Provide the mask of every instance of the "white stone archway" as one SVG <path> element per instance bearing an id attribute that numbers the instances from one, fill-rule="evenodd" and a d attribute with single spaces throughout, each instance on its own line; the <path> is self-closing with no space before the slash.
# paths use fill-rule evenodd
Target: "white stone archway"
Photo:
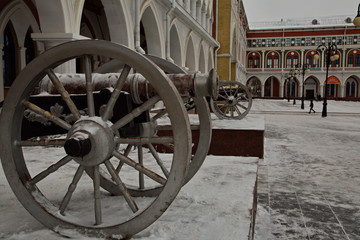
<path id="1" fill-rule="evenodd" d="M 15 59 L 17 68 L 17 74 L 26 64 L 26 50 L 24 46 L 26 36 L 29 29 L 33 32 L 39 32 L 39 27 L 36 20 L 27 5 L 23 1 L 16 0 L 9 2 L 0 13 L 0 32 L 1 36 L 2 36 L 6 27 L 9 22 L 11 22 L 15 34 L 15 38 L 17 42 L 16 57 Z M 0 102 L 4 100 L 5 95 L 4 92 L 3 65 L 3 61 L 0 61 Z M 0 45 L 1 53 L 3 48 L 1 40 Z"/>
<path id="2" fill-rule="evenodd" d="M 196 62 L 195 49 L 193 40 L 191 36 L 191 34 L 188 38 L 186 46 L 186 58 L 185 65 L 188 69 L 190 71 L 196 71 Z"/>
<path id="3" fill-rule="evenodd" d="M 180 66 L 182 66 L 183 53 L 180 40 L 179 33 L 176 24 L 173 24 L 170 31 L 170 56 L 174 63 Z"/>
<path id="4" fill-rule="evenodd" d="M 203 44 L 200 44 L 199 47 L 199 57 L 198 70 L 203 73 L 207 72 L 206 71 L 206 60 L 204 48 Z"/>
<path id="5" fill-rule="evenodd" d="M 128 15 L 129 13 L 125 8 L 124 4 L 120 1 L 114 1 L 102 0 L 102 2 L 107 19 L 110 36 L 111 41 L 117 43 L 125 45 L 131 48 L 135 47 L 134 46 L 134 40 L 133 42 L 134 37 L 132 29 L 133 29 L 133 24 L 131 20 L 131 16 Z"/>
<path id="6" fill-rule="evenodd" d="M 147 46 L 147 51 L 146 53 L 157 56 L 162 57 L 164 56 L 164 50 L 163 52 L 164 47 L 163 40 L 164 39 L 159 36 L 163 36 L 160 32 L 160 26 L 159 22 L 157 18 L 160 14 L 155 14 L 153 7 L 151 5 L 146 7 L 146 8 L 142 14 L 141 21 L 144 28 L 144 32 L 146 40 Z"/>

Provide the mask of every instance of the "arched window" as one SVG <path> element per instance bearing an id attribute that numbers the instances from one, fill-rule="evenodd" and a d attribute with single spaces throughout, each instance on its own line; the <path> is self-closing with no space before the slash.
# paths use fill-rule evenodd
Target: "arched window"
<path id="1" fill-rule="evenodd" d="M 254 53 L 250 53 L 248 59 L 248 68 L 260 68 L 260 57 L 259 53 L 253 52 Z"/>
<path id="2" fill-rule="evenodd" d="M 286 68 L 294 68 L 297 64 L 298 66 L 299 60 L 299 56 L 297 52 L 293 51 L 291 52 L 289 52 L 286 57 Z"/>
<path id="3" fill-rule="evenodd" d="M 360 53 L 359 51 L 355 49 L 356 50 L 351 50 L 348 55 L 347 62 L 347 67 L 360 67 Z"/>
<path id="4" fill-rule="evenodd" d="M 3 43 L 2 56 L 3 72 L 4 86 L 6 87 L 10 87 L 15 79 L 16 75 L 16 52 L 15 50 L 17 45 L 14 31 L 10 22 L 6 25 L 6 26 L 2 36 L 2 45 Z"/>
<path id="5" fill-rule="evenodd" d="M 280 64 L 279 63 L 279 54 L 275 52 L 272 52 L 268 54 L 267 59 L 267 68 L 279 68 Z"/>
<path id="6" fill-rule="evenodd" d="M 317 60 L 313 57 L 316 55 L 322 56 L 316 51 L 310 51 L 306 53 L 305 63 L 311 68 L 316 68 L 320 67 L 320 59 Z"/>
<path id="7" fill-rule="evenodd" d="M 346 82 L 345 91 L 345 96 L 348 97 L 356 97 L 357 91 L 357 83 L 355 79 L 350 79 Z"/>
<path id="8" fill-rule="evenodd" d="M 341 56 L 339 51 L 338 50 L 336 54 L 340 57 L 336 60 L 335 61 L 331 61 L 330 66 L 331 67 L 340 67 L 340 62 Z M 327 57 L 326 53 L 325 55 L 325 59 Z"/>

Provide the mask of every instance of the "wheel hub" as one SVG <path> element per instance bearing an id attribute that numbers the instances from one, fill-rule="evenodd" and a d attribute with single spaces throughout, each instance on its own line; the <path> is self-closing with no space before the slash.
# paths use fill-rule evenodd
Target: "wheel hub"
<path id="1" fill-rule="evenodd" d="M 115 145 L 114 140 L 114 136 L 113 132 L 110 127 L 110 123 L 104 121 L 99 117 L 82 117 L 76 122 L 70 130 L 67 137 L 67 141 L 65 143 L 64 148 L 67 154 L 73 157 L 79 163 L 84 166 L 94 166 L 99 164 L 103 162 L 108 159 L 111 155 L 114 149 Z"/>
<path id="2" fill-rule="evenodd" d="M 232 106 L 236 105 L 236 100 L 234 96 L 229 96 L 227 100 L 228 104 Z"/>

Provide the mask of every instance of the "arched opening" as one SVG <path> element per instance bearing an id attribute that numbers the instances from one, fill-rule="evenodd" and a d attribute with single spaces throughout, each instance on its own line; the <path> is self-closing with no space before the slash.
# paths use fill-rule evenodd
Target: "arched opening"
<path id="1" fill-rule="evenodd" d="M 297 66 L 299 62 L 299 53 L 296 51 L 291 51 L 286 54 L 286 68 L 293 68 Z"/>
<path id="2" fill-rule="evenodd" d="M 327 97 L 334 98 L 339 96 L 339 86 L 341 83 L 339 79 L 335 76 L 330 76 L 327 80 L 327 89 L 326 88 L 326 81 L 325 79 L 324 86 L 324 97 L 325 95 L 325 91 L 327 90 Z"/>
<path id="3" fill-rule="evenodd" d="M 140 30 L 140 44 L 143 49 L 146 53 L 161 57 L 162 57 L 162 43 L 158 26 L 155 15 L 151 8 L 152 7 L 147 7 L 143 14 L 141 19 Z"/>
<path id="4" fill-rule="evenodd" d="M 321 55 L 318 51 L 308 51 L 305 56 L 305 62 L 309 67 L 310 68 L 319 68 L 320 66 L 320 58 L 318 59 L 315 58 L 315 54 L 316 55 L 322 56 Z"/>
<path id="5" fill-rule="evenodd" d="M 176 26 L 174 24 L 171 28 L 170 33 L 170 56 L 174 61 L 174 63 L 180 66 L 182 66 L 182 54 L 180 41 Z"/>
<path id="6" fill-rule="evenodd" d="M 280 88 L 279 80 L 276 78 L 272 76 L 273 77 L 270 77 L 266 80 L 265 85 L 264 93 L 264 97 L 279 97 L 279 86 Z"/>
<path id="7" fill-rule="evenodd" d="M 346 83 L 345 84 L 345 97 L 354 98 L 354 97 L 358 97 L 358 90 L 359 86 L 358 81 L 354 78 L 350 77 L 352 78 L 347 79 Z"/>
<path id="8" fill-rule="evenodd" d="M 199 64 L 199 71 L 203 73 L 205 73 L 206 69 L 205 59 L 205 55 L 202 45 L 200 49 Z"/>
<path id="9" fill-rule="evenodd" d="M 279 68 L 280 66 L 280 57 L 279 53 L 275 52 L 272 52 L 268 53 L 268 54 L 266 58 L 267 61 L 266 66 L 268 68 Z"/>
<path id="10" fill-rule="evenodd" d="M 101 39 L 110 41 L 110 37 L 107 19 L 105 14 L 104 7 L 101 0 L 86 0 L 84 4 L 84 8 L 81 21 L 80 28 L 80 34 L 87 37 L 94 39 Z"/>
<path id="11" fill-rule="evenodd" d="M 304 83 L 304 90 L 305 96 L 303 96 L 307 99 L 317 99 L 318 95 L 318 86 L 319 84 L 317 80 L 311 77 L 310 77 L 306 79 Z"/>
<path id="12" fill-rule="evenodd" d="M 248 67 L 249 68 L 260 68 L 260 53 L 256 52 L 251 52 L 250 54 L 249 52 L 248 59 L 247 63 Z"/>
<path id="13" fill-rule="evenodd" d="M 261 97 L 261 81 L 256 77 L 251 77 L 247 82 L 247 86 L 249 89 L 249 90 L 253 97 Z"/>
<path id="14" fill-rule="evenodd" d="M 185 65 L 189 70 L 190 71 L 194 71 L 196 70 L 195 51 L 194 45 L 193 41 L 191 37 L 190 36 L 187 43 L 186 56 L 186 60 Z"/>
<path id="15" fill-rule="evenodd" d="M 348 52 L 347 63 L 347 67 L 359 67 L 360 65 L 360 51 L 356 49 L 354 49 Z"/>
<path id="16" fill-rule="evenodd" d="M 4 83 L 5 97 L 8 90 L 12 84 L 16 77 L 18 65 L 17 62 L 17 58 L 18 58 L 16 49 L 18 49 L 18 45 L 16 35 L 12 25 L 10 21 L 6 26 L 2 35 L 2 43 L 3 47 L 2 52 L 3 77 Z"/>
<path id="17" fill-rule="evenodd" d="M 129 26 L 131 25 L 127 22 L 127 18 L 124 9 L 123 3 L 120 1 L 114 1 L 102 0 L 102 2 L 107 20 L 107 24 L 111 41 L 117 43 L 122 44 L 126 46 L 133 47 L 133 37 L 130 36 L 132 32 Z"/>

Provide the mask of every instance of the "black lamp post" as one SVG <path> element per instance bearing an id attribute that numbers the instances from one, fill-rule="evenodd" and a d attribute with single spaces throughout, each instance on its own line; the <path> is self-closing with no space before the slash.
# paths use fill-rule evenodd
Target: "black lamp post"
<path id="1" fill-rule="evenodd" d="M 301 105 L 301 109 L 304 109 L 304 91 L 305 87 L 304 82 L 305 73 L 311 71 L 309 70 L 309 66 L 308 64 L 305 64 L 301 65 L 296 65 L 295 73 L 296 73 L 300 72 L 302 76 L 302 86 L 303 84 L 302 90 Z"/>
<path id="2" fill-rule="evenodd" d="M 332 43 L 328 42 L 328 45 L 322 44 L 317 47 L 317 50 L 325 51 L 326 55 L 326 70 L 325 89 L 324 100 L 323 104 L 322 117 L 327 117 L 327 106 L 328 86 L 328 75 L 329 67 L 332 61 L 335 61 L 339 59 L 339 55 L 337 53 L 337 45 L 334 43 Z M 315 60 L 319 59 L 319 55 L 315 55 L 314 58 Z"/>
<path id="3" fill-rule="evenodd" d="M 289 93 L 288 98 L 290 98 L 291 90 L 291 84 L 292 84 L 291 80 L 292 80 L 296 77 L 296 73 L 294 69 L 290 69 L 289 73 L 287 74 L 287 78 L 289 82 Z M 293 103 L 295 106 L 296 102 L 296 94 L 294 91 L 294 96 Z"/>

